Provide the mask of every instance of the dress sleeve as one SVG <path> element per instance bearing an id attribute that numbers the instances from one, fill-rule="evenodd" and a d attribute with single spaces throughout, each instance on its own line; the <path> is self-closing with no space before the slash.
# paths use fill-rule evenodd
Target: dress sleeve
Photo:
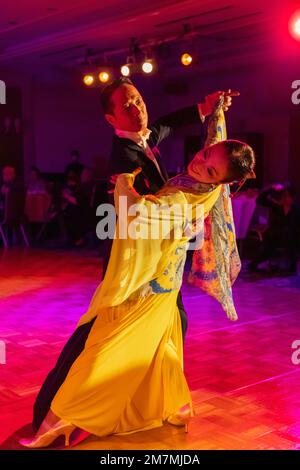
<path id="1" fill-rule="evenodd" d="M 208 122 L 207 137 L 205 143 L 205 147 L 215 144 L 226 139 L 227 138 L 226 123 L 223 109 L 222 107 L 224 103 L 224 97 L 221 95 L 212 113 L 209 118 Z"/>
<path id="2" fill-rule="evenodd" d="M 114 199 L 117 215 L 119 215 L 119 205 L 120 197 L 123 196 L 127 198 L 127 203 L 128 207 L 134 204 L 146 204 L 146 203 L 159 205 L 163 205 L 170 204 L 173 202 L 186 202 L 182 192 L 180 191 L 175 194 L 167 196 L 156 196 L 152 194 L 147 194 L 143 195 L 138 193 L 133 186 L 136 175 L 140 172 L 139 168 L 131 173 L 123 173 L 118 176 L 116 183 L 114 194 Z"/>

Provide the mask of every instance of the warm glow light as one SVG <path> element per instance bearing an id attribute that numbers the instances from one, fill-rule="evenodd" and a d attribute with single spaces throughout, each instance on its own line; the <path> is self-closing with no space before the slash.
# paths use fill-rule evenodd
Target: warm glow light
<path id="1" fill-rule="evenodd" d="M 110 76 L 111 75 L 107 72 L 104 71 L 99 73 L 99 78 L 100 82 L 105 83 L 109 80 Z"/>
<path id="2" fill-rule="evenodd" d="M 151 73 L 153 70 L 153 64 L 151 62 L 147 61 L 145 61 L 142 66 L 142 71 L 143 69 L 144 73 Z"/>
<path id="3" fill-rule="evenodd" d="M 181 61 L 184 66 L 189 66 L 192 62 L 193 59 L 191 55 L 187 53 L 183 53 L 181 57 Z"/>
<path id="4" fill-rule="evenodd" d="M 295 39 L 300 40 L 300 10 L 298 10 L 298 11 L 294 13 L 290 19 L 289 24 L 289 29 L 290 33 Z"/>
<path id="5" fill-rule="evenodd" d="M 294 32 L 298 35 L 300 36 L 300 18 L 298 18 L 294 24 Z"/>
<path id="6" fill-rule="evenodd" d="M 130 75 L 130 69 L 128 65 L 123 65 L 121 68 L 121 74 L 126 77 Z"/>
<path id="7" fill-rule="evenodd" d="M 94 77 L 92 75 L 88 74 L 83 76 L 83 81 L 86 86 L 91 86 L 94 82 Z"/>

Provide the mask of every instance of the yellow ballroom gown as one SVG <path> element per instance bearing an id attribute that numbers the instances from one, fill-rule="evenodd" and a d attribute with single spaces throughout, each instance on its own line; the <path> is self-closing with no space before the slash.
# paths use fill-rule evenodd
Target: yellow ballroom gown
<path id="1" fill-rule="evenodd" d="M 95 292 L 88 311 L 80 320 L 79 325 L 97 316 L 83 351 L 74 363 L 51 404 L 51 410 L 58 416 L 82 429 L 99 436 L 136 432 L 161 426 L 166 419 L 187 405 L 192 410 L 192 400 L 183 370 L 183 349 L 181 323 L 177 302 L 177 298 L 181 283 L 189 237 L 162 239 L 121 239 L 117 237 L 114 241 L 108 267 L 103 281 Z M 153 205 L 160 204 L 163 212 L 168 204 L 176 203 L 181 207 L 190 202 L 194 207 L 197 202 L 202 204 L 207 214 L 221 193 L 219 187 L 210 193 L 196 196 L 173 190 L 168 195 L 161 191 L 157 198 L 140 197 L 132 188 L 134 176 L 130 173 L 119 176 L 116 186 L 115 201 L 122 195 L 127 195 L 129 203 L 137 202 L 149 209 Z M 170 232 L 174 231 L 175 215 L 171 222 Z"/>

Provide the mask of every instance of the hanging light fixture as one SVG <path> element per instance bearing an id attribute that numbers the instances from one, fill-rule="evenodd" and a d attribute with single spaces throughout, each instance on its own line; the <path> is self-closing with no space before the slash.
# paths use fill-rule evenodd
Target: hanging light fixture
<path id="1" fill-rule="evenodd" d="M 186 52 L 181 55 L 181 62 L 184 66 L 188 66 L 192 64 L 193 58 L 191 54 Z"/>
<path id="2" fill-rule="evenodd" d="M 134 56 L 129 56 L 128 55 L 126 64 L 122 65 L 120 69 L 122 76 L 127 77 L 129 77 L 134 72 L 135 66 L 135 61 Z"/>
<path id="3" fill-rule="evenodd" d="M 106 55 L 104 54 L 100 64 L 101 64 L 98 68 L 98 79 L 101 84 L 106 84 L 110 82 L 113 78 L 114 74 L 114 65 L 109 62 L 108 61 Z"/>
<path id="4" fill-rule="evenodd" d="M 146 51 L 144 61 L 142 64 L 142 71 L 146 74 L 151 74 L 154 70 L 156 65 L 154 60 L 152 56 L 151 50 L 148 48 Z"/>
<path id="5" fill-rule="evenodd" d="M 152 73 L 153 69 L 153 65 L 151 60 L 149 59 L 148 59 L 144 61 L 142 65 L 142 69 L 144 73 L 148 74 Z"/>
<path id="6" fill-rule="evenodd" d="M 137 65 L 136 67 L 137 61 L 137 56 L 141 54 L 141 51 L 137 40 L 134 36 L 130 39 L 129 52 L 126 61 L 126 63 L 122 65 L 120 69 L 121 73 L 124 77 L 128 77 L 134 73 L 135 71 L 136 73 Z"/>
<path id="7" fill-rule="evenodd" d="M 122 76 L 126 77 L 130 76 L 130 68 L 128 63 L 121 66 L 121 67 L 120 71 L 122 75 Z"/>
<path id="8" fill-rule="evenodd" d="M 87 86 L 92 86 L 94 83 L 95 79 L 93 75 L 91 74 L 85 74 L 83 77 L 83 83 Z"/>
<path id="9" fill-rule="evenodd" d="M 183 32 L 180 37 L 180 39 L 182 42 L 180 60 L 182 65 L 186 67 L 190 66 L 196 63 L 198 59 L 197 49 L 195 41 L 195 34 L 192 29 L 190 24 L 183 24 Z"/>
<path id="10" fill-rule="evenodd" d="M 95 84 L 95 80 L 96 76 L 95 66 L 92 64 L 91 59 L 92 50 L 88 48 L 85 53 L 83 64 L 83 71 L 82 80 L 85 86 L 90 87 Z"/>
<path id="11" fill-rule="evenodd" d="M 98 77 L 99 81 L 102 83 L 106 83 L 111 79 L 111 75 L 109 71 L 110 70 L 103 70 L 99 72 Z"/>

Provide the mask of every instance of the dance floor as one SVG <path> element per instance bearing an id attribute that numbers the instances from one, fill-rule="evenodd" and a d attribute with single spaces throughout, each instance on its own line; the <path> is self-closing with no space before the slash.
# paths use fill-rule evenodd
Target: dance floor
<path id="1" fill-rule="evenodd" d="M 112 436 L 104 438 L 91 436 L 71 449 L 296 449 L 300 443 L 300 366 L 292 363 L 292 343 L 300 338 L 300 277 L 269 278 L 242 273 L 233 291 L 239 316 L 238 322 L 230 322 L 214 300 L 184 283 L 183 296 L 189 319 L 189 327 L 185 345 L 185 370 L 194 400 L 196 416 L 191 422 L 188 435 L 183 429 L 169 425 L 156 429 L 125 436 Z M 13 249 L 0 252 L 0 339 L 6 347 L 6 364 L 0 364 L 0 396 L 1 422 L 0 437 L 1 449 L 19 449 L 18 438 L 31 436 L 30 424 L 34 399 L 45 376 L 54 364 L 61 349 L 76 325 L 78 319 L 86 309 L 93 292 L 101 277 L 101 259 L 83 253 L 63 252 Z"/>

